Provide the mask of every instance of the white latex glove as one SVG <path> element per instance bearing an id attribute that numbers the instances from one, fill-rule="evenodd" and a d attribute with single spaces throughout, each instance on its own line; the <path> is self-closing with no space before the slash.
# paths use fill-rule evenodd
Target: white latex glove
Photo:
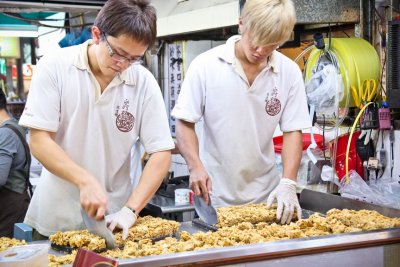
<path id="1" fill-rule="evenodd" d="M 122 237 L 123 241 L 124 240 L 128 237 L 128 231 L 130 227 L 136 223 L 137 218 L 136 214 L 132 212 L 133 211 L 126 207 L 123 207 L 121 210 L 115 213 L 106 216 L 105 219 L 109 229 L 112 231 L 117 227 L 123 230 Z"/>
<path id="2" fill-rule="evenodd" d="M 378 131 L 374 129 L 370 130 L 362 130 L 360 134 L 358 139 L 362 139 L 365 135 L 364 144 L 365 145 L 367 145 L 371 140 L 374 141 L 377 135 Z"/>
<path id="3" fill-rule="evenodd" d="M 289 224 L 293 218 L 294 210 L 296 210 L 298 219 L 301 219 L 301 208 L 297 196 L 296 191 L 296 187 L 297 183 L 291 179 L 285 178 L 281 178 L 280 182 L 276 188 L 272 191 L 267 200 L 267 207 L 270 207 L 276 199 L 277 205 L 277 220 L 280 220 L 282 224 Z"/>

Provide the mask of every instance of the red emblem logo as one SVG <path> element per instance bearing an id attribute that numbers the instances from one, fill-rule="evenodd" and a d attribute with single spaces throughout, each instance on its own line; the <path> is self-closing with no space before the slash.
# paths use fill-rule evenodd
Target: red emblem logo
<path id="1" fill-rule="evenodd" d="M 129 111 L 128 113 L 129 104 L 129 100 L 126 99 L 122 107 L 122 111 L 123 112 L 119 113 L 119 108 L 121 107 L 117 106 L 117 107 L 115 115 L 116 117 L 116 125 L 119 130 L 123 132 L 128 132 L 132 130 L 133 128 L 135 119 L 133 115 Z"/>
<path id="2" fill-rule="evenodd" d="M 267 95 L 265 109 L 268 115 L 272 116 L 276 116 L 281 110 L 281 103 L 279 99 L 277 97 L 277 90 L 278 89 L 274 88 L 270 99 L 269 96 L 269 92 Z"/>

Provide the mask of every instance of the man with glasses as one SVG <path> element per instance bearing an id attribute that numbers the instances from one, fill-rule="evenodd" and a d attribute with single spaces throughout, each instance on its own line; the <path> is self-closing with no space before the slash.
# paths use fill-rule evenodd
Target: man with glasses
<path id="1" fill-rule="evenodd" d="M 189 167 L 191 188 L 197 196 L 202 196 L 207 203 L 210 192 L 213 205 L 224 206 L 266 202 L 270 205 L 277 200 L 277 218 L 282 223 L 289 223 L 294 216 L 301 217 L 301 210 L 296 193 L 296 179 L 302 154 L 302 137 L 301 130 L 311 126 L 308 117 L 307 103 L 301 71 L 295 63 L 277 51 L 278 46 L 289 39 L 295 23 L 295 9 L 291 0 L 246 0 L 239 22 L 239 31 L 241 35 L 231 37 L 225 44 L 210 50 L 198 56 L 191 64 L 186 75 L 176 104 L 171 114 L 177 119 L 177 135 L 178 147 Z M 276 166 L 272 138 L 278 124 L 283 132 L 284 140 L 282 155 L 283 167 L 283 176 L 280 178 Z M 199 145 L 194 126 L 199 120 L 203 121 L 202 139 Z"/>
<path id="2" fill-rule="evenodd" d="M 111 58 L 118 62 L 122 63 L 129 62 L 129 64 L 133 64 L 138 65 L 143 63 L 143 56 L 139 56 L 132 58 L 128 58 L 119 54 L 116 52 L 114 50 L 111 46 L 107 39 L 107 35 L 103 32 L 102 31 L 102 35 L 106 43 L 107 49 L 109 54 Z"/>
<path id="3" fill-rule="evenodd" d="M 156 13 L 147 0 L 109 0 L 99 12 L 91 29 L 92 39 L 81 45 L 61 49 L 55 53 L 44 56 L 39 62 L 34 74 L 25 110 L 19 123 L 31 129 L 30 147 L 34 155 L 45 167 L 24 221 L 34 228 L 34 237 L 48 236 L 59 230 L 85 229 L 80 210 L 84 209 L 90 216 L 98 220 L 105 219 L 110 229 L 119 228 L 123 230 L 123 240 L 127 237 L 129 228 L 135 223 L 138 214 L 152 197 L 169 169 L 171 157 L 170 150 L 175 147 L 170 134 L 166 112 L 160 89 L 154 77 L 141 64 L 144 53 L 154 43 L 156 36 Z M 151 156 L 142 173 L 139 184 L 134 190 L 131 185 L 130 174 L 131 148 L 139 141 Z"/>

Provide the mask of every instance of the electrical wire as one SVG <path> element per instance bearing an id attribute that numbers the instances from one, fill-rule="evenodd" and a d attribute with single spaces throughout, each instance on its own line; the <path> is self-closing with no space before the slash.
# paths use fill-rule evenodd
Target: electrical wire
<path id="1" fill-rule="evenodd" d="M 186 74 L 186 41 L 182 41 L 182 80 L 183 80 Z"/>
<path id="2" fill-rule="evenodd" d="M 387 57 L 386 51 L 387 50 L 383 49 L 384 57 L 384 59 L 382 67 L 381 77 L 383 77 L 383 75 L 386 63 Z M 383 83 L 381 78 L 380 85 L 380 94 L 381 96 L 385 95 L 386 97 L 386 90 L 384 88 Z"/>
<path id="3" fill-rule="evenodd" d="M 382 132 L 381 137 L 381 151 L 384 151 L 384 131 L 379 130 L 378 133 L 378 141 L 379 139 L 379 133 Z M 381 174 L 379 178 L 378 179 L 382 178 L 383 174 L 384 174 L 385 168 L 386 166 L 383 165 L 387 163 L 382 163 L 382 158 L 380 158 L 380 160 L 382 164 L 381 163 L 382 167 Z M 386 158 L 386 155 L 385 156 Z"/>
<path id="4" fill-rule="evenodd" d="M 75 25 L 63 26 L 57 26 L 45 24 L 44 24 L 39 21 L 44 21 L 45 20 L 41 20 L 37 21 L 38 20 L 27 19 L 19 16 L 11 15 L 6 13 L 2 13 L 5 14 L 7 16 L 15 18 L 23 21 L 28 22 L 33 25 L 38 26 L 46 27 L 51 28 L 63 29 L 81 27 L 91 26 L 94 24 L 92 23 L 88 23 Z"/>
<path id="5" fill-rule="evenodd" d="M 23 19 L 27 21 L 28 22 L 47 21 L 68 21 L 79 17 L 83 17 L 84 15 L 92 13 L 92 11 L 86 11 L 71 17 L 65 18 L 26 18 L 19 14 L 16 14 L 8 12 L 3 12 L 4 15 L 14 18 L 19 19 Z"/>
<path id="6" fill-rule="evenodd" d="M 39 37 L 44 36 L 48 34 L 56 32 L 61 30 L 63 29 L 57 29 L 59 28 L 52 30 L 41 34 L 37 36 Z"/>
<path id="7" fill-rule="evenodd" d="M 306 48 L 295 58 L 294 62 L 298 63 L 296 62 L 301 58 L 309 51 L 313 48 L 314 48 L 314 45 L 313 44 L 311 45 Z"/>
<path id="8" fill-rule="evenodd" d="M 323 127 L 322 131 L 323 143 L 323 152 L 324 160 L 327 160 L 326 154 L 325 139 L 325 114 L 323 114 Z"/>
<path id="9" fill-rule="evenodd" d="M 354 122 L 350 132 L 349 138 L 347 144 L 345 161 L 346 179 L 346 185 L 350 184 L 349 183 L 349 171 L 348 169 L 350 145 L 351 143 L 352 137 L 358 122 L 361 116 L 369 105 L 373 104 L 373 102 L 369 102 L 361 109 Z"/>
<path id="10" fill-rule="evenodd" d="M 389 4 L 388 7 L 392 8 L 395 12 L 400 13 L 400 9 L 398 9 L 398 8 L 394 6 Z"/>
<path id="11" fill-rule="evenodd" d="M 329 27 L 328 36 L 328 42 L 329 40 L 328 46 L 329 48 L 333 47 L 331 46 L 332 36 L 332 32 L 330 23 L 328 23 L 328 29 Z"/>

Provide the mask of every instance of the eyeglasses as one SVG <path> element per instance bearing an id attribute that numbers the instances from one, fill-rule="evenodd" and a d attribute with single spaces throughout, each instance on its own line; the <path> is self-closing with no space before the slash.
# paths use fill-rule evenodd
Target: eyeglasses
<path id="1" fill-rule="evenodd" d="M 106 33 L 104 32 L 102 32 L 102 36 L 103 35 L 106 42 L 106 46 L 110 57 L 114 60 L 118 62 L 123 63 L 127 62 L 131 65 L 138 65 L 143 63 L 143 57 L 137 57 L 132 59 L 121 55 L 114 51 L 107 39 Z"/>

